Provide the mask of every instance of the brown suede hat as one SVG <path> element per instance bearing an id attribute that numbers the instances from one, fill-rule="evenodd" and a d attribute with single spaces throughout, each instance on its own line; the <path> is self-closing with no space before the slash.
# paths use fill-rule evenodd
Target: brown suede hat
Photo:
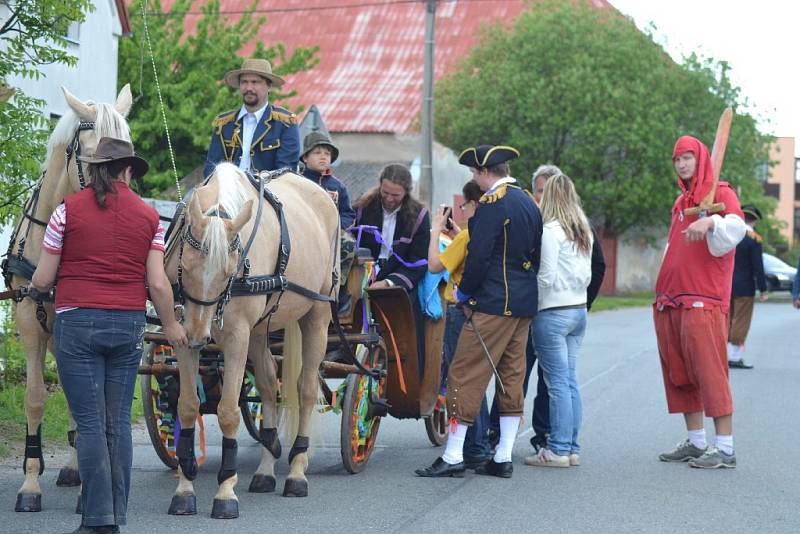
<path id="1" fill-rule="evenodd" d="M 133 144 L 124 140 L 108 137 L 104 137 L 100 139 L 94 154 L 87 156 L 82 156 L 78 158 L 83 162 L 93 164 L 105 164 L 115 161 L 126 160 L 135 169 L 137 176 L 142 177 L 148 172 L 149 168 L 147 161 L 135 154 Z"/>
<path id="2" fill-rule="evenodd" d="M 264 59 L 245 59 L 240 69 L 231 70 L 224 75 L 224 80 L 231 88 L 239 89 L 239 76 L 242 74 L 254 74 L 262 77 L 270 81 L 275 88 L 279 88 L 285 83 L 284 79 L 272 73 L 271 63 Z"/>

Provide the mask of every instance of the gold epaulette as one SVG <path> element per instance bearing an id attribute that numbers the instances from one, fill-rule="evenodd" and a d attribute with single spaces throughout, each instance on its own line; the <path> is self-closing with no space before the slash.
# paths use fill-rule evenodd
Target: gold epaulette
<path id="1" fill-rule="evenodd" d="M 501 199 L 506 195 L 507 191 L 507 184 L 503 184 L 494 192 L 490 194 L 485 194 L 480 198 L 479 203 L 493 203 Z"/>
<path id="2" fill-rule="evenodd" d="M 280 108 L 272 108 L 270 119 L 277 120 L 284 123 L 288 125 L 297 124 L 297 118 L 295 114 L 287 110 Z"/>
<path id="3" fill-rule="evenodd" d="M 212 127 L 216 129 L 222 127 L 232 121 L 236 119 L 237 109 L 232 111 L 224 112 L 216 117 L 212 122 Z"/>
<path id="4" fill-rule="evenodd" d="M 762 242 L 762 238 L 758 233 L 753 230 L 747 230 L 747 235 L 753 239 L 757 242 L 760 243 Z"/>

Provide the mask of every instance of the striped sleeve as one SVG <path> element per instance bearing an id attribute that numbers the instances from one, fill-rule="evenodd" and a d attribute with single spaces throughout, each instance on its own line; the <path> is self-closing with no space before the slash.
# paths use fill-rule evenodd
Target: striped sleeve
<path id="1" fill-rule="evenodd" d="M 154 236 L 151 242 L 150 249 L 165 252 L 166 249 L 165 244 L 165 230 L 160 221 L 158 227 Z"/>
<path id="2" fill-rule="evenodd" d="M 63 239 L 66 221 L 66 205 L 62 202 L 52 214 L 46 229 L 42 247 L 46 251 L 52 254 L 61 254 L 63 246 Z"/>

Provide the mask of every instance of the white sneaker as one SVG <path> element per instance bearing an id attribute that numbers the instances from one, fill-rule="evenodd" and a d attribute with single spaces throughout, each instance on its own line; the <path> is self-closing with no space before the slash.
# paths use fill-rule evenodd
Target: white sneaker
<path id="1" fill-rule="evenodd" d="M 581 462 L 579 453 L 575 452 L 571 452 L 568 457 L 570 466 L 577 466 L 581 465 Z"/>
<path id="2" fill-rule="evenodd" d="M 547 448 L 541 448 L 537 454 L 526 457 L 524 461 L 526 465 L 546 467 L 556 467 L 565 468 L 570 467 L 570 457 L 567 455 L 558 455 L 554 453 Z"/>

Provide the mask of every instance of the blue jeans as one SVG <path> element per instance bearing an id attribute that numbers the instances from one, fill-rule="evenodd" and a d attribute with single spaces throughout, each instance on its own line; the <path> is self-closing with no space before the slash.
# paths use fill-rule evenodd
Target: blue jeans
<path id="1" fill-rule="evenodd" d="M 469 427 L 466 434 L 463 452 L 466 458 L 475 459 L 483 459 L 491 456 L 491 450 L 488 439 L 489 419 L 488 405 L 484 396 L 479 412 L 472 426 Z M 449 367 L 455 354 L 458 338 L 466 319 L 463 310 L 449 303 L 447 311 L 443 347 L 445 365 Z M 443 376 L 447 375 L 445 368 Z"/>
<path id="2" fill-rule="evenodd" d="M 543 371 L 550 398 L 550 418 L 551 430 L 547 446 L 553 452 L 559 455 L 565 455 L 571 452 L 579 452 L 578 435 L 581 423 L 582 413 L 581 399 L 576 376 L 576 365 L 578 352 L 585 332 L 587 321 L 587 309 L 557 309 L 540 311 L 535 322 L 534 332 L 536 348 Z"/>
<path id="3" fill-rule="evenodd" d="M 145 322 L 144 311 L 89 309 L 76 309 L 57 314 L 54 329 L 56 357 L 61 384 L 77 426 L 77 439 L 76 446 L 82 483 L 81 496 L 84 526 L 125 525 L 133 452 L 131 432 L 131 407 L 138 367 L 142 352 Z"/>

